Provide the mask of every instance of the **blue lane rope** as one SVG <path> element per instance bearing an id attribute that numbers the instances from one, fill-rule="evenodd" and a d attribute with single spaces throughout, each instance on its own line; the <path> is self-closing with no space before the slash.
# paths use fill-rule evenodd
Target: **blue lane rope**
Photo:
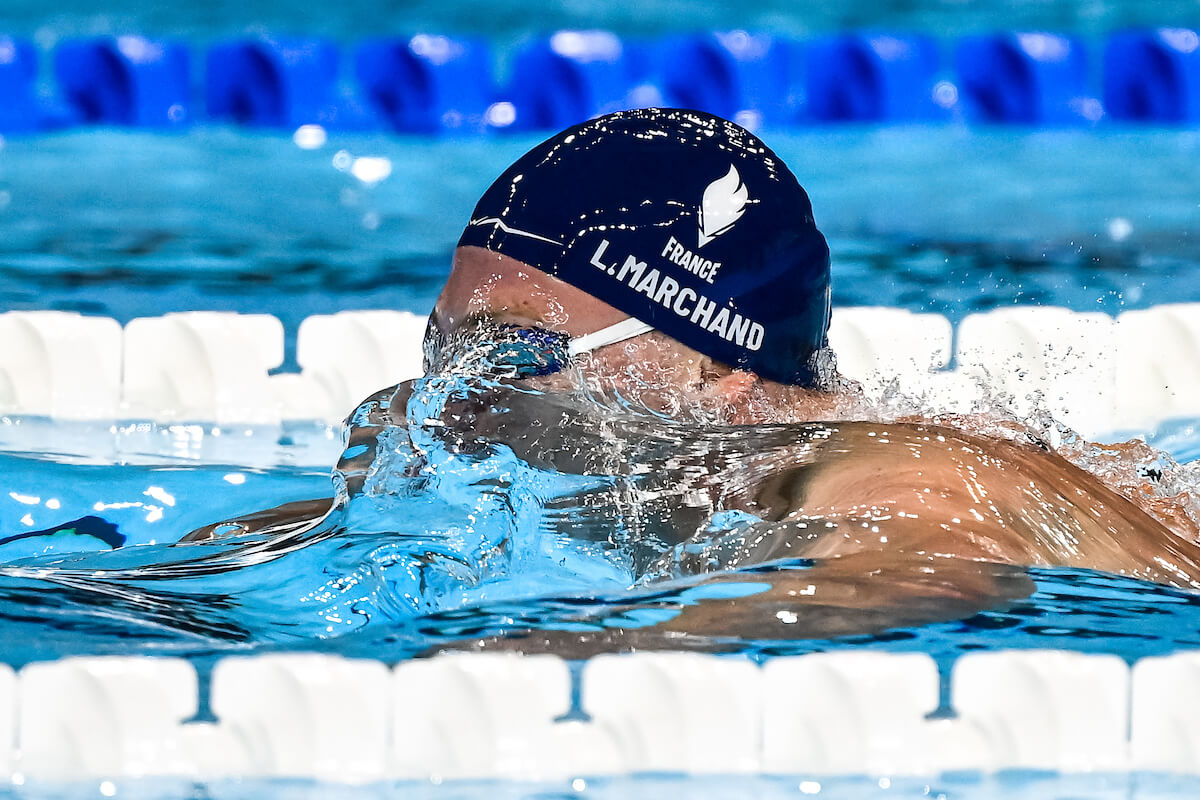
<path id="1" fill-rule="evenodd" d="M 614 110 L 658 105 L 697 108 L 754 128 L 845 123 L 902 123 L 962 120 L 970 123 L 1036 126 L 1087 126 L 1110 121 L 1182 126 L 1200 126 L 1200 35 L 1193 29 L 1163 28 L 1114 33 L 1094 55 L 1079 37 L 1041 32 L 1005 32 L 942 42 L 927 36 L 876 31 L 849 32 L 801 40 L 739 31 L 634 39 L 603 31 L 562 31 L 521 44 L 507 57 L 504 81 L 499 80 L 494 51 L 488 41 L 428 34 L 368 40 L 346 50 L 323 38 L 258 36 L 216 43 L 199 55 L 184 43 L 132 35 L 68 40 L 53 50 L 51 95 L 41 89 L 37 48 L 23 40 L 0 37 L 0 133 L 17 134 L 90 124 L 171 130 L 200 121 L 284 130 L 315 124 L 331 130 L 383 130 L 431 135 L 473 135 L 504 131 L 556 130 Z"/>

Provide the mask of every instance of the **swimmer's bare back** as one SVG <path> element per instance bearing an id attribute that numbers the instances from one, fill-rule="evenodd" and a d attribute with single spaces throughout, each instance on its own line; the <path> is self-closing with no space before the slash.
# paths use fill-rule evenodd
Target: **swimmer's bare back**
<path id="1" fill-rule="evenodd" d="M 680 601 L 677 616 L 654 626 L 630 629 L 601 628 L 591 632 L 529 630 L 449 645 L 442 649 L 546 651 L 573 658 L 638 649 L 738 649 L 744 640 L 821 638 L 872 634 L 901 627 L 965 618 L 1027 597 L 1035 587 L 1023 566 L 1060 566 L 1098 569 L 1195 589 L 1200 571 L 1200 547 L 1183 532 L 1172 530 L 1086 472 L 1035 442 L 991 440 L 946 428 L 919 424 L 829 423 L 797 465 L 765 464 L 771 476 L 738 486 L 725 500 L 764 519 L 741 536 L 740 551 L 724 560 L 719 571 L 703 576 L 703 583 L 742 583 L 746 593 Z M 730 572 L 726 570 L 787 559 L 813 559 L 812 567 L 764 572 Z M 680 562 L 678 572 L 704 573 L 706 567 Z"/>
<path id="2" fill-rule="evenodd" d="M 987 437 L 944 426 L 923 423 L 827 422 L 723 428 L 681 428 L 629 421 L 601 425 L 574 416 L 574 406 L 551 394 L 501 402 L 510 411 L 493 417 L 459 408 L 457 415 L 475 435 L 507 445 L 527 463 L 568 473 L 605 474 L 633 473 L 646 489 L 639 497 L 658 508 L 641 508 L 640 528 L 651 528 L 646 513 L 658 513 L 668 526 L 681 518 L 660 503 L 670 497 L 678 505 L 701 505 L 745 511 L 759 518 L 735 557 L 712 560 L 716 570 L 759 564 L 783 558 L 826 559 L 859 553 L 875 553 L 878 559 L 944 559 L 950 557 L 1017 565 L 1089 568 L 1187 588 L 1200 588 L 1200 550 L 1194 530 L 1169 528 L 1140 506 L 1032 437 L 1015 433 L 1013 440 Z M 703 546 L 713 533 L 703 522 L 692 543 Z M 610 509 L 599 503 L 600 518 L 613 519 Z M 557 420 L 557 425 L 535 424 L 535 420 Z M 696 527 L 677 532 L 687 538 Z"/>
<path id="3" fill-rule="evenodd" d="M 882 561 L 899 557 L 935 560 L 952 557 L 1021 565 L 1090 568 L 1183 587 L 1200 588 L 1200 546 L 1184 532 L 1172 530 L 1098 479 L 1037 442 L 996 440 L 930 424 L 826 423 L 827 433 L 814 442 L 807 467 L 779 470 L 761 482 L 739 488 L 726 500 L 762 518 L 760 541 L 746 545 L 746 564 L 789 556 L 822 559 L 872 552 Z"/>
<path id="4" fill-rule="evenodd" d="M 962 619 L 1027 598 L 1036 587 L 1025 566 L 1066 566 L 1098 569 L 1196 589 L 1200 566 L 1200 548 L 1186 536 L 1167 527 L 1087 473 L 1038 444 L 985 439 L 945 428 L 916 424 L 831 423 L 800 466 L 772 465 L 771 478 L 743 485 L 725 500 L 764 519 L 740 536 L 740 550 L 722 561 L 719 572 L 679 562 L 677 572 L 695 574 L 703 585 L 738 583 L 737 592 L 692 593 L 675 604 L 677 615 L 654 626 L 627 628 L 593 625 L 584 617 L 569 631 L 532 629 L 447 644 L 436 650 L 515 650 L 581 659 L 601 653 L 662 649 L 738 650 L 746 640 L 786 640 L 875 634 L 895 628 Z M 810 567 L 730 573 L 729 568 L 813 558 Z"/>

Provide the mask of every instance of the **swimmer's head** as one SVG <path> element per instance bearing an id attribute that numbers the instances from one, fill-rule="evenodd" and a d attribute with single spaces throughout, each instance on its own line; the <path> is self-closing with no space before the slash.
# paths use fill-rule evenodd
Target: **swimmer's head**
<path id="1" fill-rule="evenodd" d="M 539 377 L 538 389 L 574 389 L 578 379 L 601 396 L 619 398 L 624 407 L 642 406 L 656 413 L 678 416 L 685 410 L 700 418 L 735 417 L 727 408 L 748 399 L 761 381 L 719 363 L 659 331 L 620 333 L 630 320 L 629 315 L 554 277 L 507 256 L 469 245 L 456 249 L 452 271 L 434 310 L 426 337 L 426 369 L 439 374 L 465 358 L 482 355 L 491 363 L 498 354 L 506 363 L 511 355 L 521 362 L 520 377 Z M 582 345 L 589 347 L 587 357 L 575 360 L 581 370 L 560 371 Z M 605 335 L 598 346 L 588 346 L 597 334 L 615 330 L 617 336 Z M 501 342 L 498 352 L 491 346 Z"/>
<path id="2" fill-rule="evenodd" d="M 513 296 L 488 301 L 516 318 L 546 320 L 574 338 L 590 334 L 632 317 L 712 360 L 781 383 L 812 387 L 820 385 L 830 308 L 829 249 L 814 223 L 810 201 L 792 173 L 759 139 L 733 123 L 696 111 L 649 109 L 608 115 L 568 130 L 540 144 L 508 168 L 482 196 L 461 238 L 455 268 L 439 303 L 439 313 L 455 316 L 447 298 L 472 297 L 489 284 Z M 501 281 L 487 269 L 492 260 L 518 272 L 524 267 L 523 279 Z"/>

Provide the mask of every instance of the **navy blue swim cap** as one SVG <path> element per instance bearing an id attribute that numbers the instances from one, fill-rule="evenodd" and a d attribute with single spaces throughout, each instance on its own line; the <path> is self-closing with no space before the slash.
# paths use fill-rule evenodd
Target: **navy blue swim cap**
<path id="1" fill-rule="evenodd" d="M 830 313 L 830 253 L 825 239 L 816 227 L 808 196 L 782 161 L 755 136 L 735 124 L 708 114 L 691 110 L 649 109 L 613 113 L 574 127 L 538 145 L 514 163 L 485 191 L 458 243 L 504 254 L 567 282 L 714 359 L 779 382 L 811 386 L 818 383 L 818 352 L 825 347 Z"/>

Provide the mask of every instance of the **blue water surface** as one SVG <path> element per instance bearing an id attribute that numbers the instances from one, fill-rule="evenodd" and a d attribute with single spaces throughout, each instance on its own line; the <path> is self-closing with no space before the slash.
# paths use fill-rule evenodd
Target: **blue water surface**
<path id="1" fill-rule="evenodd" d="M 251 541 L 195 546 L 184 556 L 169 543 L 204 523 L 286 502 L 332 495 L 340 435 L 330 429 L 215 431 L 203 426 L 118 426 L 8 419 L 0 430 L 0 554 L 10 563 L 38 566 L 67 558 L 54 582 L 28 570 L 11 575 L 0 611 L 38 635 L 11 637 L 4 658 L 18 662 L 70 652 L 127 652 L 131 647 L 180 652 L 316 647 L 393 659 L 517 626 L 565 629 L 649 625 L 689 598 L 694 586 L 630 591 L 628 566 L 580 537 L 550 536 L 522 527 L 520 506 L 504 507 L 502 530 L 467 522 L 498 500 L 471 482 L 519 478 L 538 498 L 563 490 L 564 475 L 545 475 L 502 454 L 458 464 L 437 484 L 399 490 L 391 506 L 363 495 L 343 519 L 273 546 Z M 274 314 L 284 321 L 292 351 L 295 330 L 306 315 L 358 308 L 401 308 L 426 313 L 440 288 L 458 232 L 481 189 L 535 138 L 445 139 L 334 136 L 317 149 L 303 149 L 288 137 L 212 127 L 172 136 L 96 130 L 6 141 L 0 151 L 0 308 L 68 309 L 126 319 L 176 310 L 212 309 Z M 1200 133 L 1184 131 L 992 131 L 945 126 L 890 128 L 852 127 L 762 133 L 806 185 L 834 253 L 834 302 L 843 305 L 894 305 L 952 317 L 1009 304 L 1043 303 L 1113 313 L 1160 303 L 1199 300 Z M 1067 646 L 1142 655 L 1190 645 L 1198 624 L 1192 594 L 1099 574 L 1034 570 L 1039 593 L 1015 609 L 845 641 L 697 643 L 765 654 L 863 645 L 949 654 L 979 646 Z M 1194 423 L 1170 423 L 1152 439 L 1185 462 L 1200 455 Z M 97 567 L 122 571 L 110 584 L 76 578 Z M 190 565 L 147 578 L 137 569 L 182 561 Z M 114 526 L 127 546 L 113 552 L 110 530 L 88 516 Z M 355 164 L 373 158 L 369 174 Z M 1153 617 L 1131 609 L 1160 608 Z"/>
<path id="2" fill-rule="evenodd" d="M 803 578 L 810 562 L 793 560 L 707 576 L 683 568 L 683 559 L 722 559 L 721 538 L 759 520 L 747 514 L 689 512 L 708 470 L 764 470 L 778 452 L 780 469 L 807 428 L 695 428 L 529 390 L 466 374 L 436 373 L 414 384 L 401 421 L 391 420 L 380 400 L 369 400 L 353 415 L 353 437 L 337 469 L 170 462 L 149 452 L 107 465 L 86 457 L 11 451 L 0 455 L 8 495 L 0 500 L 0 614 L 9 635 L 0 640 L 0 659 L 15 664 L 73 654 L 150 653 L 194 656 L 313 649 L 392 662 L 449 648 L 547 649 L 570 656 L 629 649 L 679 648 L 765 657 L 847 648 L 926 652 L 948 666 L 959 653 L 980 649 L 1059 648 L 1118 654 L 1130 660 L 1200 645 L 1200 593 L 1088 570 L 1023 568 L 962 562 L 969 575 L 987 575 L 1002 588 L 996 598 L 950 605 L 940 587 L 960 580 L 951 563 L 924 577 L 932 591 L 892 606 L 885 593 L 869 614 L 811 602 L 800 608 L 802 625 L 783 626 L 769 601 L 757 612 L 755 598 L 781 579 Z M 323 497 L 339 498 L 328 514 L 286 515 L 275 525 L 195 543 L 175 543 L 191 529 L 281 503 Z M 657 627 L 691 606 L 742 597 L 747 628 L 677 637 Z M 506 419 L 526 431 L 555 417 L 522 459 L 504 441 Z M 540 451 L 575 458 L 578 466 L 560 471 L 538 464 Z M 681 543 L 697 529 L 710 532 L 680 551 Z M 882 580 L 865 571 L 864 588 Z M 460 431 L 452 423 L 477 413 Z"/>
<path id="3" fill-rule="evenodd" d="M 774 578 L 770 571 L 748 570 L 732 586 L 689 581 L 637 584 L 628 551 L 562 526 L 535 524 L 545 500 L 582 487 L 580 476 L 550 475 L 498 449 L 474 457 L 423 444 L 422 458 L 437 470 L 409 475 L 410 445 L 401 440 L 341 514 L 301 531 L 177 547 L 174 540 L 205 523 L 281 503 L 331 495 L 343 486 L 329 468 L 342 448 L 340 434 L 318 426 L 215 437 L 210 426 L 130 426 L 0 419 L 0 618 L 5 619 L 0 661 L 15 663 L 86 653 L 163 653 L 205 658 L 226 653 L 315 650 L 393 661 L 519 632 L 516 646 L 536 646 L 539 637 L 570 635 L 594 642 L 655 646 L 654 624 L 730 591 L 752 598 Z M 360 308 L 429 309 L 445 276 L 458 232 L 481 189 L 534 139 L 447 140 L 333 136 L 321 149 L 303 150 L 285 136 L 202 127 L 175 137 L 98 130 L 6 141 L 0 151 L 0 309 L 68 309 L 126 319 L 176 310 L 213 309 L 276 314 L 288 328 L 290 367 L 296 327 L 309 314 Z M 804 183 L 834 252 L 835 303 L 892 305 L 960 317 L 1000 305 L 1041 303 L 1108 312 L 1199 299 L 1200 134 L 1193 131 L 996 131 L 941 127 L 763 132 Z M 1053 647 L 1139 658 L 1198 646 L 1200 594 L 1085 570 L 1032 569 L 1033 594 L 948 621 L 898 624 L 856 635 L 672 640 L 673 646 L 762 657 L 844 648 L 927 652 L 947 666 L 960 653 L 981 649 Z M 886 790 L 862 779 L 826 783 L 820 796 L 1064 796 L 1179 797 L 1195 790 L 1187 780 L 1010 775 L 964 782 L 898 783 Z M 1195 420 L 1167 424 L 1150 439 L 1183 461 L 1200 459 Z M 686 781 L 592 782 L 588 794 L 632 796 L 698 789 Z M 799 782 L 737 779 L 721 796 L 795 794 Z M 181 24 L 218 34 L 230 27 L 211 4 Z M 391 173 L 376 182 L 354 177 L 355 158 L 386 158 Z M 548 787 L 461 786 L 463 796 L 539 794 Z M 352 3 L 328 11 L 330 30 L 358 31 Z M 59 32 L 90 26 L 87 12 L 67 10 Z M 1137 6 L 1103 6 L 1099 19 L 1137 17 Z M 1031 4 L 1024 13 L 1038 20 L 1076 10 Z M 297 783 L 270 791 L 306 796 L 323 788 Z M 152 9 L 129 6 L 138 23 L 160 19 Z M 264 6 L 232 15 L 236 21 L 274 13 Z"/>
<path id="4" fill-rule="evenodd" d="M 302 150 L 286 136 L 215 128 L 171 136 L 92 130 L 4 142 L 0 151 L 0 309 L 63 309 L 127 319 L 172 311 L 212 309 L 275 314 L 286 324 L 291 369 L 295 331 L 304 316 L 346 309 L 388 308 L 427 313 L 448 272 L 451 251 L 477 197 L 502 169 L 537 140 L 529 137 L 437 141 L 419 138 L 334 136 L 321 149 Z M 1200 301 L 1200 132 L 1160 130 L 1060 131 L 992 131 L 946 126 L 762 132 L 809 191 L 818 223 L 831 241 L 835 305 L 888 305 L 942 313 L 956 320 L 968 313 L 1014 304 L 1050 304 L 1113 314 L 1165 302 Z M 355 178 L 356 158 L 385 158 L 389 171 L 381 181 Z"/>

